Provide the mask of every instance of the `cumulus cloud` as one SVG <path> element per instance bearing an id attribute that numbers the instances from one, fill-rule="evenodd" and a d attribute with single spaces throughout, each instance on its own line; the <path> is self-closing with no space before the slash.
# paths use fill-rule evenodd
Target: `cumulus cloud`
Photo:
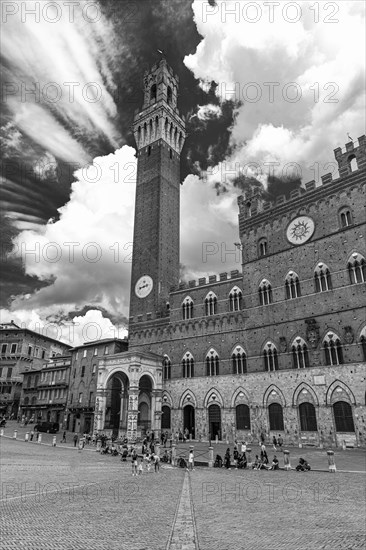
<path id="1" fill-rule="evenodd" d="M 89 310 L 83 315 L 75 315 L 72 319 L 68 319 L 67 311 L 61 309 L 56 316 L 52 310 L 43 309 L 41 313 L 27 309 L 17 309 L 15 312 L 7 309 L 0 309 L 0 318 L 2 323 L 7 323 L 12 321 L 19 326 L 39 333 L 45 336 L 59 340 L 72 346 L 77 346 L 92 341 L 104 338 L 124 338 L 127 334 L 126 325 L 113 324 L 109 318 L 103 316 L 101 311 L 94 309 Z"/>
<path id="2" fill-rule="evenodd" d="M 131 147 L 124 146 L 114 153 L 103 157 L 97 157 L 89 167 L 76 171 L 69 202 L 59 209 L 59 220 L 40 226 L 36 229 L 23 231 L 14 239 L 14 255 L 21 258 L 24 264 L 26 274 L 51 283 L 30 295 L 16 297 L 12 304 L 12 309 L 30 310 L 36 308 L 40 311 L 53 307 L 55 312 L 60 308 L 65 308 L 69 311 L 88 303 L 103 307 L 112 313 L 122 313 L 127 315 L 129 295 L 130 270 L 132 251 L 133 220 L 136 168 L 135 150 Z"/>
<path id="3" fill-rule="evenodd" d="M 207 81 L 213 80 L 217 83 L 216 92 L 222 103 L 228 100 L 237 102 L 237 111 L 230 142 L 233 152 L 227 160 L 234 164 L 258 163 L 266 174 L 265 162 L 272 163 L 272 167 L 280 176 L 288 163 L 298 163 L 302 170 L 303 180 L 314 178 L 314 171 L 309 167 L 319 162 L 319 175 L 330 169 L 324 166 L 332 159 L 332 150 L 348 141 L 347 132 L 357 137 L 364 133 L 364 111 L 365 107 L 363 77 L 365 43 L 364 24 L 364 9 L 355 1 L 328 4 L 316 3 L 311 10 L 309 2 L 296 2 L 299 10 L 285 11 L 283 5 L 278 6 L 272 14 L 273 22 L 269 10 L 273 9 L 261 2 L 255 3 L 257 7 L 246 10 L 244 3 L 218 0 L 214 7 L 196 0 L 193 5 L 197 29 L 203 38 L 195 53 L 187 56 L 184 61 L 205 88 Z"/>
<path id="4" fill-rule="evenodd" d="M 218 105 L 211 104 L 207 104 L 202 106 L 198 106 L 197 117 L 201 120 L 209 120 L 215 118 L 216 118 L 222 115 L 222 110 L 220 106 Z"/>
<path id="5" fill-rule="evenodd" d="M 182 275 L 185 280 L 195 279 L 217 273 L 241 268 L 241 262 L 239 250 L 234 246 L 234 242 L 238 240 L 237 215 L 238 209 L 236 200 L 240 192 L 233 190 L 231 194 L 221 195 L 216 194 L 214 188 L 206 179 L 202 179 L 197 176 L 189 175 L 184 181 L 181 191 L 181 259 L 184 269 Z"/>

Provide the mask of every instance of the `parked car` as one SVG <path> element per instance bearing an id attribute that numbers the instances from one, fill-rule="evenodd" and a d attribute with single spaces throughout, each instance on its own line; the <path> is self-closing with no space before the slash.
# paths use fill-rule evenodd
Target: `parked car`
<path id="1" fill-rule="evenodd" d="M 59 423 L 45 422 L 41 422 L 43 423 L 39 423 L 34 426 L 34 430 L 39 432 L 54 433 L 58 433 L 59 429 Z"/>

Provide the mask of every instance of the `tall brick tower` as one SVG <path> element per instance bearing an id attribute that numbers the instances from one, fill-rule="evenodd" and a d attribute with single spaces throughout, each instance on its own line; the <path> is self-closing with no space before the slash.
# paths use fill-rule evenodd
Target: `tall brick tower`
<path id="1" fill-rule="evenodd" d="M 135 115 L 133 129 L 138 152 L 138 159 L 132 268 L 130 304 L 130 322 L 143 321 L 163 316 L 167 313 L 167 302 L 171 285 L 176 285 L 179 280 L 179 223 L 180 201 L 180 155 L 185 139 L 185 126 L 177 107 L 178 79 L 164 58 L 144 74 L 144 101 L 142 110 Z"/>

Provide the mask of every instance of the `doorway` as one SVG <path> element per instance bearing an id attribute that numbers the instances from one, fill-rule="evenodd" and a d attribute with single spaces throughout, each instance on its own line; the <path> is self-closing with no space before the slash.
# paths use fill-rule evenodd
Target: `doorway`
<path id="1" fill-rule="evenodd" d="M 209 429 L 210 439 L 215 439 L 216 435 L 220 441 L 221 439 L 221 410 L 219 406 L 215 404 L 209 406 Z"/>
<path id="2" fill-rule="evenodd" d="M 191 405 L 186 405 L 183 410 L 183 428 L 184 432 L 187 429 L 190 435 L 191 434 L 192 435 L 192 439 L 195 439 L 195 410 L 193 406 Z"/>

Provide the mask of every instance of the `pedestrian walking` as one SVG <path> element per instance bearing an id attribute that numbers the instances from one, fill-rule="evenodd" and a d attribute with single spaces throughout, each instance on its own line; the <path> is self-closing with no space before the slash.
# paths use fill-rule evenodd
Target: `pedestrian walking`
<path id="1" fill-rule="evenodd" d="M 66 431 L 63 432 L 63 436 L 61 442 L 62 443 L 66 443 Z"/>
<path id="2" fill-rule="evenodd" d="M 275 436 L 275 434 L 272 439 L 273 447 L 273 448 L 276 453 L 277 449 L 277 440 Z"/>
<path id="3" fill-rule="evenodd" d="M 194 469 L 194 453 L 192 448 L 189 452 L 188 463 L 188 469 L 191 471 L 195 470 Z"/>
<path id="4" fill-rule="evenodd" d="M 140 461 L 138 465 L 138 475 L 142 475 L 143 471 L 143 458 L 141 455 L 140 460 Z"/>
<path id="5" fill-rule="evenodd" d="M 30 441 L 33 441 L 34 433 L 33 429 L 32 431 L 31 429 L 30 436 Z"/>
<path id="6" fill-rule="evenodd" d="M 260 439 L 262 444 L 264 444 L 265 438 L 265 434 L 264 436 L 263 430 L 260 435 Z"/>
<path id="7" fill-rule="evenodd" d="M 132 464 L 132 476 L 137 476 L 138 474 L 138 469 L 137 471 L 138 465 L 138 458 L 137 453 L 135 448 L 133 448 L 131 456 Z"/>
<path id="8" fill-rule="evenodd" d="M 78 435 L 76 432 L 73 437 L 73 438 L 74 445 L 75 449 L 78 441 Z"/>
<path id="9" fill-rule="evenodd" d="M 86 438 L 82 437 L 79 439 L 78 452 L 81 452 L 83 449 L 85 445 L 85 439 Z"/>
<path id="10" fill-rule="evenodd" d="M 278 437 L 277 444 L 278 442 L 279 451 L 282 451 L 283 439 L 281 435 L 279 435 Z"/>
<path id="11" fill-rule="evenodd" d="M 155 472 L 158 472 L 160 469 L 160 458 L 159 456 L 155 454 L 154 457 L 154 468 Z"/>

